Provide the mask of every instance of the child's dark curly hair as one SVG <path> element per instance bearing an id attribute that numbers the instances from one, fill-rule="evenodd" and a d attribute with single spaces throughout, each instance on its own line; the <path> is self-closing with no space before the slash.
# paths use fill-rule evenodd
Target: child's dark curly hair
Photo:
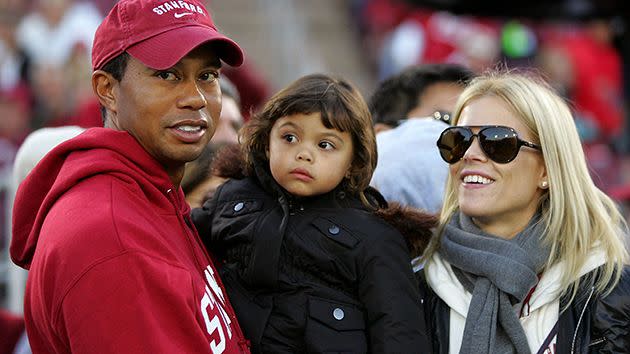
<path id="1" fill-rule="evenodd" d="M 375 137 L 370 114 L 366 103 L 359 91 L 351 84 L 342 79 L 321 74 L 313 74 L 302 77 L 277 93 L 267 103 L 241 130 L 241 141 L 244 151 L 248 174 L 252 175 L 256 163 L 268 166 L 269 162 L 266 153 L 269 148 L 270 133 L 274 123 L 280 118 L 296 114 L 305 114 L 320 113 L 323 125 L 329 129 L 333 128 L 343 132 L 348 132 L 352 135 L 354 150 L 354 158 L 352 162 L 350 175 L 344 183 L 347 192 L 358 195 L 365 201 L 363 192 L 368 186 L 377 162 L 377 155 Z"/>

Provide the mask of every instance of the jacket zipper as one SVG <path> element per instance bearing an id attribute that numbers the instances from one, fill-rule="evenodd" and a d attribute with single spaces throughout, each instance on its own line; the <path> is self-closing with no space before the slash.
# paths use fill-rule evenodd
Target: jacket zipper
<path id="1" fill-rule="evenodd" d="M 305 210 L 304 206 L 300 203 L 301 204 L 296 205 L 293 200 L 289 199 L 287 203 L 288 205 L 289 214 L 290 216 L 294 216 L 298 211 L 300 212 Z M 279 199 L 279 202 L 282 203 L 282 200 Z"/>
<path id="2" fill-rule="evenodd" d="M 593 341 L 589 344 L 589 347 L 594 346 L 606 341 L 606 338 L 604 337 L 600 338 L 599 338 Z"/>
<path id="3" fill-rule="evenodd" d="M 571 354 L 575 354 L 575 344 L 577 339 L 577 335 L 579 331 L 580 326 L 583 319 L 584 314 L 589 303 L 594 293 L 595 288 L 593 287 L 592 286 L 588 297 L 581 312 L 580 316 L 577 323 L 576 329 L 574 333 L 571 348 Z"/>

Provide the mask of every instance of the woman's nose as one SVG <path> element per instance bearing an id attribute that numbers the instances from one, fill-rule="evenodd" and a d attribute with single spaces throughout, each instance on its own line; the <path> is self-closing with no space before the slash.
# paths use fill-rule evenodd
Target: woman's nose
<path id="1" fill-rule="evenodd" d="M 478 137 L 475 137 L 462 158 L 462 160 L 470 161 L 472 160 L 485 161 L 487 158 L 480 145 Z"/>

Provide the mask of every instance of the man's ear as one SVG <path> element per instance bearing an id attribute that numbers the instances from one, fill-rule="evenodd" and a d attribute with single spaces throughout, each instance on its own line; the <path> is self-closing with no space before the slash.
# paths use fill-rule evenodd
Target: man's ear
<path id="1" fill-rule="evenodd" d="M 102 106 L 107 110 L 110 117 L 116 116 L 117 108 L 117 98 L 115 89 L 119 82 L 109 73 L 102 70 L 97 70 L 92 73 L 92 88 Z"/>

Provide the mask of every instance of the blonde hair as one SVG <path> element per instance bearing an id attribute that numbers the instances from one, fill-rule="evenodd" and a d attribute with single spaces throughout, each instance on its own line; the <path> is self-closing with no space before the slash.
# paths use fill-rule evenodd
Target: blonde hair
<path id="1" fill-rule="evenodd" d="M 588 170 L 584 154 L 571 112 L 566 102 L 553 91 L 542 79 L 521 73 L 494 71 L 475 78 L 459 97 L 453 116 L 453 124 L 457 124 L 463 108 L 472 101 L 487 96 L 497 97 L 521 120 L 532 133 L 533 142 L 542 146 L 542 153 L 550 187 L 538 202 L 545 228 L 543 241 L 552 248 L 544 270 L 561 261 L 566 265 L 561 280 L 562 289 L 571 295 L 569 303 L 574 299 L 580 283 L 580 271 L 592 247 L 596 246 L 604 250 L 607 258 L 596 279 L 595 287 L 598 292 L 606 294 L 618 283 L 623 265 L 627 262 L 628 254 L 623 241 L 627 226 L 615 203 L 594 185 Z M 437 250 L 445 226 L 458 208 L 457 190 L 453 179 L 449 175 L 445 192 L 445 197 L 438 228 L 438 237 L 434 239 L 424 256 L 425 261 Z"/>

